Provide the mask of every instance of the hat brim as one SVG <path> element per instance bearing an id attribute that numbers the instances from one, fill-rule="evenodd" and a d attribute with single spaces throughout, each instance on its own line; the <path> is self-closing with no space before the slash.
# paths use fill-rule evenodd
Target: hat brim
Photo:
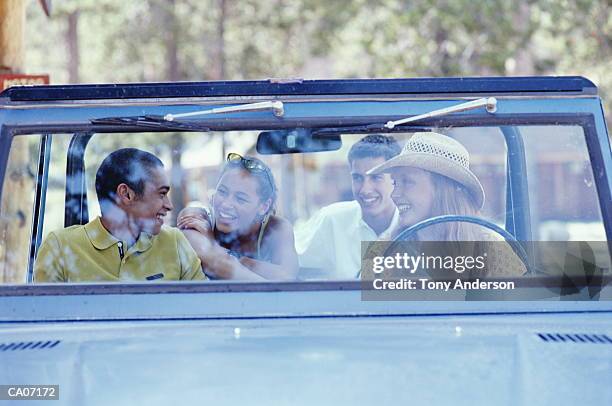
<path id="1" fill-rule="evenodd" d="M 455 162 L 429 153 L 411 152 L 397 155 L 385 162 L 369 170 L 366 174 L 377 174 L 387 172 L 394 168 L 403 167 L 413 167 L 426 170 L 432 172 L 445 176 L 463 185 L 474 198 L 477 206 L 480 210 L 484 206 L 485 196 L 484 190 L 480 182 L 477 178 L 470 170 Z"/>

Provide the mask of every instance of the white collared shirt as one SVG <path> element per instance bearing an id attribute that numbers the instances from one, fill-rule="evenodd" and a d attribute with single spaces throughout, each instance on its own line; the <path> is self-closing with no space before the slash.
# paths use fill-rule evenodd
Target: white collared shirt
<path id="1" fill-rule="evenodd" d="M 378 235 L 363 219 L 361 208 L 356 200 L 344 202 L 338 202 L 322 208 L 311 219 L 295 228 L 296 251 L 299 257 L 299 264 L 301 268 L 316 268 L 323 272 L 318 276 L 329 279 L 354 279 L 358 276 L 361 266 L 361 241 L 387 240 L 399 222 L 399 213 L 396 208 L 390 224 L 388 228 Z"/>

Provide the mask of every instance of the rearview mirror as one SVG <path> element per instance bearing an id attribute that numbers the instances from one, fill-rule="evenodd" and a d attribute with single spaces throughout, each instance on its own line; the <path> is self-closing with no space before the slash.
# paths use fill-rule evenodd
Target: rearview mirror
<path id="1" fill-rule="evenodd" d="M 340 135 L 313 135 L 311 129 L 299 128 L 287 130 L 265 131 L 260 133 L 257 140 L 256 149 L 259 154 L 283 154 L 302 153 L 332 151 L 340 149 L 342 145 Z"/>

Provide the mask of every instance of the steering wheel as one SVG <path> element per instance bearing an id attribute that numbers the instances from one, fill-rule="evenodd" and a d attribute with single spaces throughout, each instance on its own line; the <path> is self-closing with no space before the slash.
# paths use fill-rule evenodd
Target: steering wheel
<path id="1" fill-rule="evenodd" d="M 513 235 L 504 229 L 489 221 L 481 218 L 461 215 L 440 215 L 424 220 L 413 225 L 404 230 L 395 238 L 393 242 L 386 251 L 385 254 L 394 248 L 397 243 L 403 241 L 407 241 L 414 237 L 417 232 L 423 229 L 433 225 L 450 222 L 461 222 L 470 223 L 482 226 L 495 232 L 503 237 L 523 263 L 527 269 L 527 273 L 531 273 L 531 269 L 528 262 L 528 256 L 524 248 Z"/>

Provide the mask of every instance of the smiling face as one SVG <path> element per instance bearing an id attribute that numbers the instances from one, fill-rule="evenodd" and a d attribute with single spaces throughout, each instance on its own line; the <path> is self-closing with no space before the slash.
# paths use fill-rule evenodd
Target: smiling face
<path id="1" fill-rule="evenodd" d="M 218 231 L 228 234 L 233 233 L 239 235 L 244 235 L 248 233 L 256 223 L 258 223 L 267 212 L 270 205 L 269 201 L 262 202 L 258 192 L 258 182 L 248 171 L 238 168 L 230 168 L 225 171 L 219 180 L 213 199 L 213 206 L 215 218 L 215 226 Z"/>
<path id="2" fill-rule="evenodd" d="M 391 193 L 393 189 L 393 185 L 390 176 L 386 174 L 367 175 L 366 172 L 372 168 L 385 162 L 385 157 L 367 157 L 365 158 L 354 159 L 351 163 L 352 192 L 355 199 L 361 207 L 363 217 L 375 217 L 394 210 L 394 204 L 391 198 Z"/>
<path id="3" fill-rule="evenodd" d="M 403 228 L 409 227 L 432 216 L 432 210 L 434 202 L 435 190 L 432 174 L 429 172 L 418 168 L 408 167 L 397 167 L 390 170 L 391 177 L 394 183 L 394 187 L 391 197 L 399 209 L 400 217 L 400 226 Z"/>
<path id="4" fill-rule="evenodd" d="M 123 208 L 127 215 L 138 228 L 139 232 L 146 232 L 155 235 L 159 234 L 164 218 L 168 212 L 172 210 L 173 206 L 169 199 L 168 193 L 170 189 L 168 177 L 162 167 L 149 168 L 149 173 L 150 177 L 145 181 L 144 191 L 142 196 L 136 196 L 132 202 Z"/>

